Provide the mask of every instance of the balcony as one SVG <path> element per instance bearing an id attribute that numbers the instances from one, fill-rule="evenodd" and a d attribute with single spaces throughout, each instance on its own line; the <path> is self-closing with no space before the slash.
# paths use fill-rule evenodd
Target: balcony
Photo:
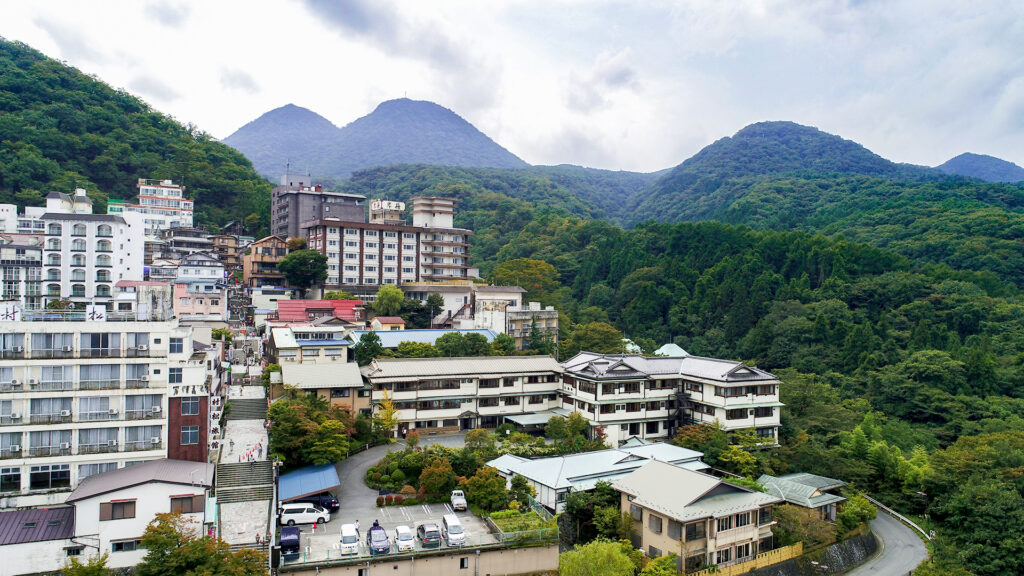
<path id="1" fill-rule="evenodd" d="M 19 425 L 23 424 L 23 420 L 20 416 L 17 418 L 13 418 L 9 416 L 0 416 L 0 426 L 13 425 Z"/>
<path id="2" fill-rule="evenodd" d="M 78 454 L 94 454 L 116 452 L 118 451 L 117 443 L 112 444 L 105 442 L 106 443 L 78 445 Z"/>
<path id="3" fill-rule="evenodd" d="M 150 357 L 151 354 L 148 346 L 142 345 L 144 346 L 129 346 L 125 351 L 125 357 L 132 358 L 143 358 Z"/>
<path id="4" fill-rule="evenodd" d="M 131 379 L 126 379 L 125 384 L 127 389 L 140 389 L 149 388 L 149 380 L 148 376 Z"/>
<path id="5" fill-rule="evenodd" d="M 28 450 L 27 456 L 32 457 L 57 456 L 66 455 L 70 455 L 71 453 L 70 447 L 56 446 L 44 446 L 42 447 L 30 447 Z"/>
<path id="6" fill-rule="evenodd" d="M 111 410 L 91 412 L 80 412 L 78 415 L 78 421 L 81 422 L 109 421 L 118 419 L 118 412 L 115 408 L 111 414 Z"/>
<path id="7" fill-rule="evenodd" d="M 39 414 L 31 414 L 28 421 L 33 424 L 62 423 L 66 423 L 71 422 L 72 419 L 70 411 L 65 411 L 66 415 L 61 413 Z"/>
<path id="8" fill-rule="evenodd" d="M 134 442 L 125 442 L 124 447 L 125 452 L 133 451 L 156 450 L 162 449 L 163 445 L 162 442 L 153 443 L 152 441 L 136 441 Z"/>
<path id="9" fill-rule="evenodd" d="M 125 420 L 131 420 L 158 419 L 162 417 L 162 412 L 155 412 L 150 409 L 145 409 L 141 410 L 125 410 Z"/>
<path id="10" fill-rule="evenodd" d="M 80 358 L 99 358 L 120 357 L 122 356 L 122 352 L 120 348 L 82 348 L 80 351 Z"/>
<path id="11" fill-rule="evenodd" d="M 13 451 L 9 449 L 5 448 L 6 449 L 0 449 L 0 460 L 21 457 L 22 453 L 21 453 L 20 449 L 17 451 Z"/>
<path id="12" fill-rule="evenodd" d="M 69 346 L 64 346 L 66 347 L 47 349 L 35 349 L 31 350 L 30 357 L 34 359 L 56 359 L 73 358 L 73 349 Z"/>
<path id="13" fill-rule="evenodd" d="M 0 393 L 20 392 L 24 390 L 24 385 L 20 382 L 16 384 L 12 382 L 4 382 L 0 384 Z"/>
<path id="14" fill-rule="evenodd" d="M 73 381 L 47 381 L 33 382 L 30 379 L 29 384 L 29 389 L 32 391 L 69 391 L 74 389 Z"/>
<path id="15" fill-rule="evenodd" d="M 97 390 L 120 389 L 120 380 L 95 380 L 93 381 L 79 381 L 79 390 Z"/>

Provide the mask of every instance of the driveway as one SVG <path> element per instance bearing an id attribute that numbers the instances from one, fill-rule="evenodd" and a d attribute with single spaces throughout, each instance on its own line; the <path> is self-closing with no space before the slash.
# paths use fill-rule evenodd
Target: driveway
<path id="1" fill-rule="evenodd" d="M 919 534 L 879 509 L 877 517 L 871 521 L 871 527 L 881 544 L 881 552 L 866 563 L 847 573 L 847 576 L 900 576 L 909 574 L 928 557 L 928 551 Z"/>

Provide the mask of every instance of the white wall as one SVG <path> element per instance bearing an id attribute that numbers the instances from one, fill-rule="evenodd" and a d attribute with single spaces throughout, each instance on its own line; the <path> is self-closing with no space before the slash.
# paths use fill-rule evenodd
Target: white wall
<path id="1" fill-rule="evenodd" d="M 64 547 L 71 545 L 70 540 L 51 540 L 40 542 L 34 542 L 4 546 L 0 546 L 0 557 L 3 561 L 0 565 L 0 573 L 13 575 L 22 574 L 30 574 L 57 571 L 64 567 L 67 559 Z"/>

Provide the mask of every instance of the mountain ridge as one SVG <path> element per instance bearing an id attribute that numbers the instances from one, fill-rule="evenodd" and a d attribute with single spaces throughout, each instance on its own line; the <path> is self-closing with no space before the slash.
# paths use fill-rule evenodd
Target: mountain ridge
<path id="1" fill-rule="evenodd" d="M 970 153 L 963 153 L 936 167 L 940 171 L 950 174 L 980 179 L 989 182 L 997 182 L 1010 183 L 1024 181 L 1024 169 L 1016 164 L 993 156 Z"/>

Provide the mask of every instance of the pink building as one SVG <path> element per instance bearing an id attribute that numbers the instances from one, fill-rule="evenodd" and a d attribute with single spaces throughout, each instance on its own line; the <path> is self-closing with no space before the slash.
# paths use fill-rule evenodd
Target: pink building
<path id="1" fill-rule="evenodd" d="M 215 282 L 193 281 L 176 281 L 173 286 L 173 304 L 174 314 L 181 320 L 203 320 L 228 321 L 227 293 L 225 288 L 217 286 Z"/>

